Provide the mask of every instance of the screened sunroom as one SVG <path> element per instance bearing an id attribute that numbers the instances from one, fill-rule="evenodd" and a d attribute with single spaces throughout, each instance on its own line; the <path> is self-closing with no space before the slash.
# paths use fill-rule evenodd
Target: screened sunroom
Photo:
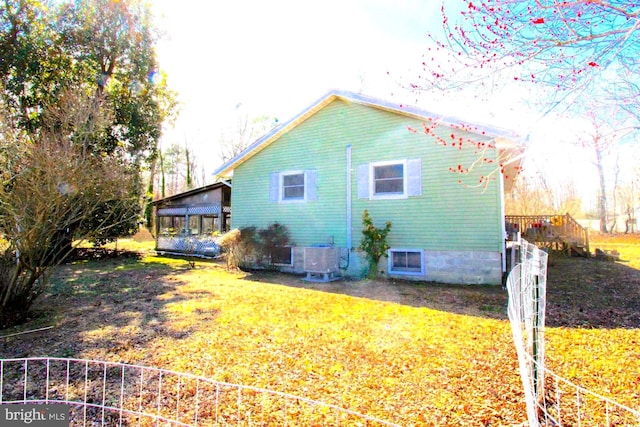
<path id="1" fill-rule="evenodd" d="M 231 187 L 230 183 L 223 181 L 157 200 L 153 202 L 155 223 L 156 251 L 161 254 L 183 255 L 205 257 L 215 257 L 221 252 L 216 242 L 218 236 L 229 229 L 231 212 L 230 202 L 231 196 Z"/>

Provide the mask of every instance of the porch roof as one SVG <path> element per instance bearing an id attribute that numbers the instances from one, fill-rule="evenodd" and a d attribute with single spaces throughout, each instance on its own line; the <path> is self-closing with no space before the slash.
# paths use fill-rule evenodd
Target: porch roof
<path id="1" fill-rule="evenodd" d="M 227 187 L 231 188 L 231 183 L 226 181 L 218 181 L 218 182 L 208 185 L 200 187 L 160 199 L 155 200 L 150 203 L 155 206 L 166 204 L 169 204 L 183 198 L 223 187 Z"/>

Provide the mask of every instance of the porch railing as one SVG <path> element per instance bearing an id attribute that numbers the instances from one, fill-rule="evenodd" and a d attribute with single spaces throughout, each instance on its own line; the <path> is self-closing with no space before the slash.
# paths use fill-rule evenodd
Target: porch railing
<path id="1" fill-rule="evenodd" d="M 505 217 L 507 232 L 518 232 L 529 241 L 538 244 L 542 244 L 555 245 L 557 249 L 573 250 L 585 254 L 589 254 L 589 240 L 588 229 L 579 224 L 569 213 L 565 214 L 533 215 L 506 215 Z"/>

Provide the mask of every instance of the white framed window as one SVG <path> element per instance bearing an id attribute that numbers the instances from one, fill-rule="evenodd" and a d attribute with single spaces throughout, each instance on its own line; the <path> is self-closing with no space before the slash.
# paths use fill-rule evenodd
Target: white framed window
<path id="1" fill-rule="evenodd" d="M 425 269 L 424 250 L 416 249 L 391 248 L 388 252 L 388 270 L 389 274 L 414 275 L 424 275 Z"/>
<path id="2" fill-rule="evenodd" d="M 399 199 L 418 196 L 422 196 L 422 186 L 421 159 L 402 159 L 398 160 L 372 162 L 358 165 L 357 174 L 357 192 L 358 198 L 371 199 Z"/>
<path id="3" fill-rule="evenodd" d="M 370 194 L 371 198 L 393 198 L 406 197 L 406 160 L 401 161 L 385 162 L 380 162 L 370 163 Z"/>
<path id="4" fill-rule="evenodd" d="M 294 171 L 272 172 L 270 178 L 270 201 L 281 203 L 296 203 L 317 200 L 317 171 L 313 170 L 292 170 Z"/>
<path id="5" fill-rule="evenodd" d="M 305 200 L 305 176 L 304 171 L 297 171 L 295 172 L 285 172 L 280 174 L 280 199 L 283 201 L 295 201 Z"/>

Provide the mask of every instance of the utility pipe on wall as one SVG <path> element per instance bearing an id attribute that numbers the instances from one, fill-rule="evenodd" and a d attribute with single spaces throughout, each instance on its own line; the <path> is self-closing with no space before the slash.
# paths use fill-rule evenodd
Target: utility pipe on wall
<path id="1" fill-rule="evenodd" d="M 501 221 L 502 238 L 501 242 L 502 262 L 502 269 L 503 273 L 507 273 L 507 257 L 506 242 L 507 238 L 505 210 L 504 180 L 504 174 L 501 170 L 500 175 L 499 188 L 501 200 L 500 201 L 501 217 L 500 215 Z M 513 268 L 513 265 L 510 267 Z"/>
<path id="2" fill-rule="evenodd" d="M 349 260 L 352 245 L 352 164 L 351 166 L 352 160 L 351 156 L 352 148 L 351 144 L 346 146 L 346 236 L 347 256 Z"/>

